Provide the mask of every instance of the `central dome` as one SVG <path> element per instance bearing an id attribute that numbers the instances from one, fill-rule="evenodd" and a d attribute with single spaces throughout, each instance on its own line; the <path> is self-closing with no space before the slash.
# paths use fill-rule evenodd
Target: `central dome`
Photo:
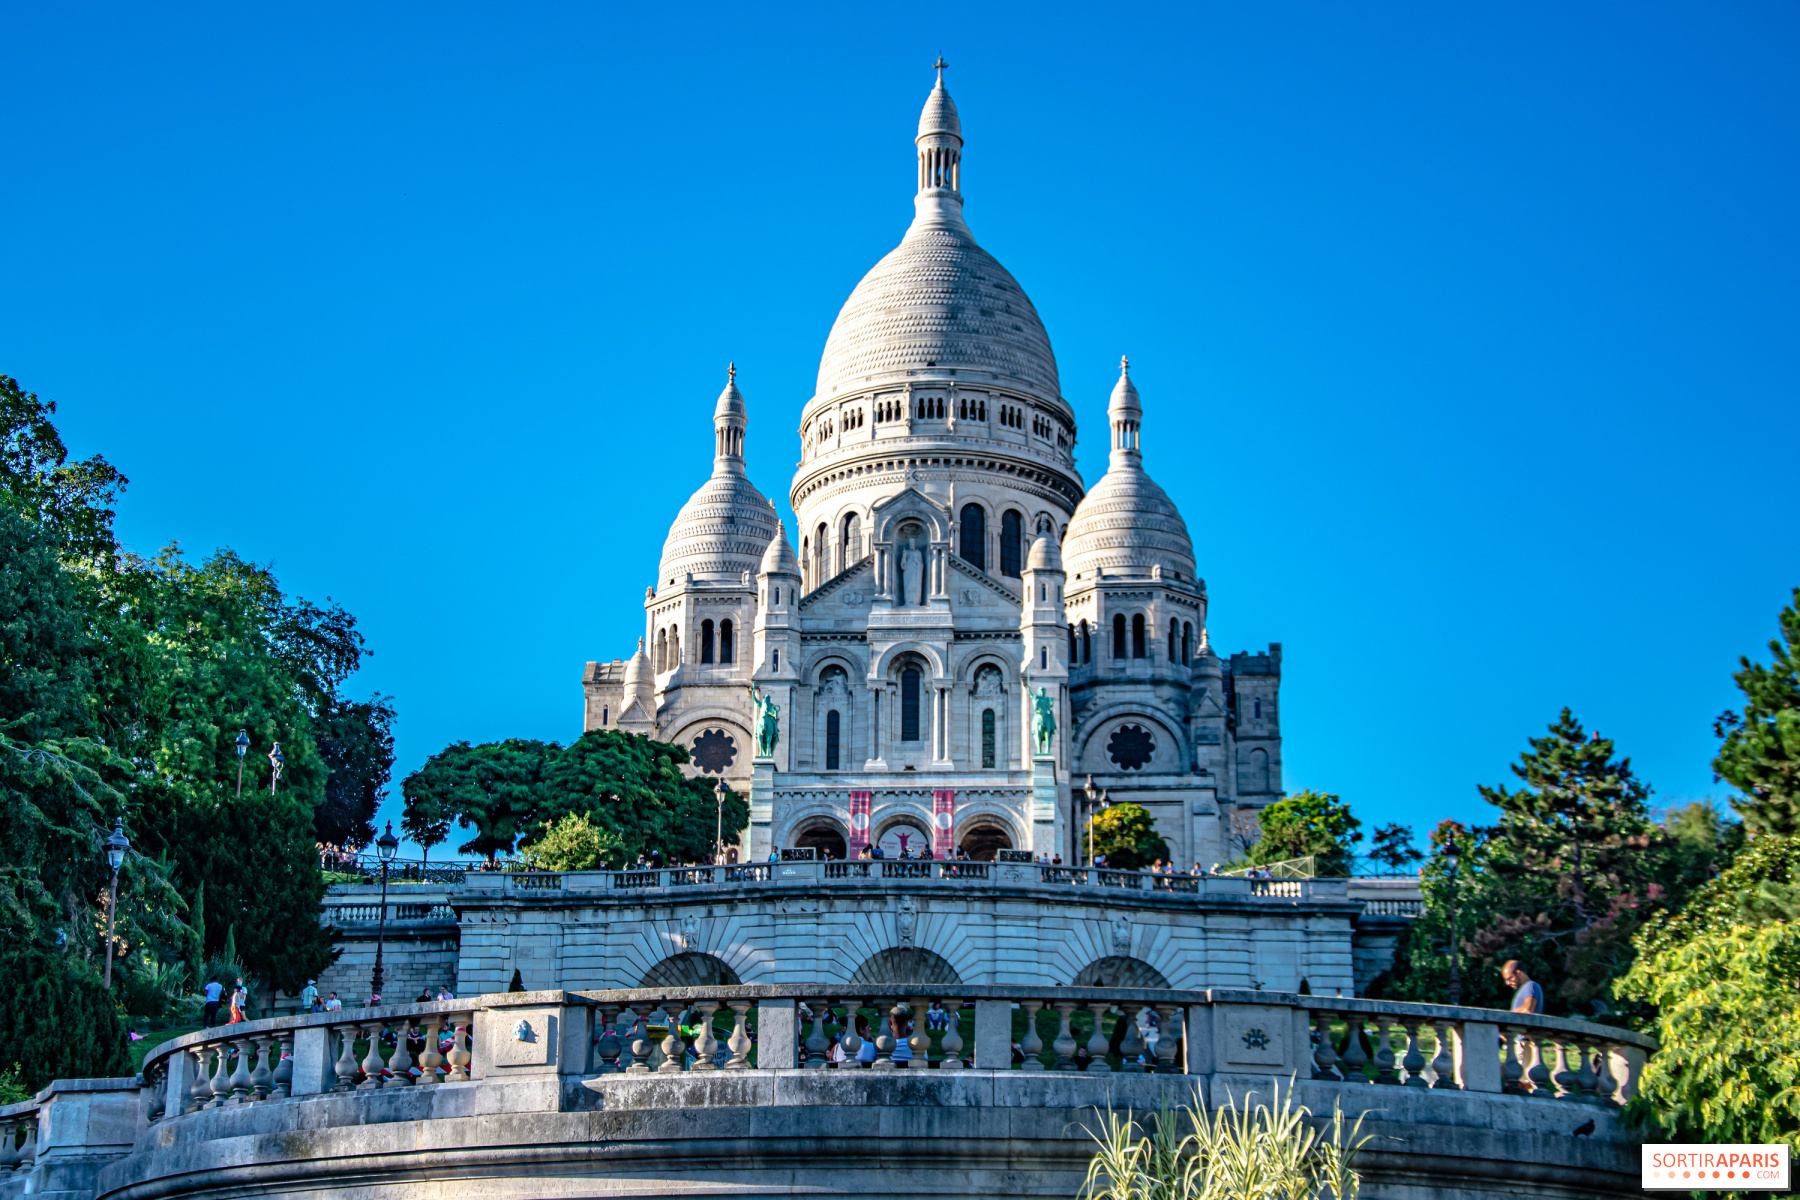
<path id="1" fill-rule="evenodd" d="M 821 361 L 815 396 L 822 400 L 883 383 L 903 383 L 917 372 L 939 377 L 954 372 L 958 379 L 998 382 L 1055 402 L 1061 398 L 1057 365 L 1042 320 L 1017 280 L 958 223 L 914 225 L 901 244 L 870 269 L 843 306 L 831 331 Z"/>

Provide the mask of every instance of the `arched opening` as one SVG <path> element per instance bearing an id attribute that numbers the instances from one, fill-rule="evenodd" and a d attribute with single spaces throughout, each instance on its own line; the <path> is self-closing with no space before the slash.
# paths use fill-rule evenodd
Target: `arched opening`
<path id="1" fill-rule="evenodd" d="M 992 822 L 976 822 L 965 830 L 959 842 L 960 848 L 973 860 L 987 862 L 994 861 L 999 850 L 1013 848 L 1012 838 L 1005 828 Z"/>
<path id="2" fill-rule="evenodd" d="M 920 741 L 920 670 L 909 666 L 901 674 L 901 741 Z"/>
<path id="3" fill-rule="evenodd" d="M 1078 650 L 1075 626 L 1069 623 L 1068 628 L 1068 660 L 1071 667 L 1079 663 Z"/>
<path id="4" fill-rule="evenodd" d="M 1091 630 L 1084 617 L 1080 622 L 1081 660 L 1083 664 L 1091 662 Z"/>
<path id="5" fill-rule="evenodd" d="M 986 570 L 985 548 L 986 544 L 985 510 L 979 504 L 969 503 L 961 509 L 959 520 L 959 554 L 965 561 L 978 568 Z"/>
<path id="6" fill-rule="evenodd" d="M 1192 647 L 1192 623 L 1183 622 L 1181 662 L 1185 665 L 1190 665 L 1190 659 Z"/>
<path id="7" fill-rule="evenodd" d="M 826 755 L 826 770 L 840 770 L 841 720 L 839 710 L 829 710 L 826 716 Z"/>
<path id="8" fill-rule="evenodd" d="M 1179 633 L 1179 622 L 1172 618 L 1169 625 L 1168 642 L 1168 661 L 1172 664 L 1180 661 L 1178 641 Z"/>
<path id="9" fill-rule="evenodd" d="M 1022 564 L 1022 518 L 1017 511 L 1009 510 L 1003 514 L 1000 541 L 1000 570 L 1003 575 L 1015 578 L 1020 577 Z"/>
<path id="10" fill-rule="evenodd" d="M 665 669 L 665 662 L 667 654 L 667 629 L 658 629 L 656 637 L 654 656 L 654 670 L 660 673 Z"/>
<path id="11" fill-rule="evenodd" d="M 921 857 L 930 850 L 932 842 L 926 827 L 918 820 L 909 816 L 885 824 L 873 841 L 888 859 L 898 858 L 903 852 L 913 857 Z"/>
<path id="12" fill-rule="evenodd" d="M 1112 656 L 1116 659 L 1126 658 L 1126 622 L 1123 614 L 1115 614 L 1113 621 L 1113 647 Z"/>
<path id="13" fill-rule="evenodd" d="M 812 570 L 811 551 L 811 539 L 803 537 L 799 557 L 799 562 L 803 575 Z M 815 572 L 813 576 L 812 586 L 817 587 L 817 577 Z"/>
<path id="14" fill-rule="evenodd" d="M 681 663 L 681 657 L 679 639 L 679 629 L 671 626 L 669 644 L 670 654 L 667 666 L 672 670 Z"/>
<path id="15" fill-rule="evenodd" d="M 704 619 L 701 624 L 699 654 L 699 660 L 701 664 L 710 664 L 714 662 L 714 622 L 710 619 Z"/>
<path id="16" fill-rule="evenodd" d="M 651 966 L 641 979 L 639 986 L 649 988 L 734 986 L 741 983 L 739 976 L 727 963 L 711 954 L 696 952 L 689 952 L 670 956 Z"/>
<path id="17" fill-rule="evenodd" d="M 718 661 L 723 664 L 729 664 L 734 663 L 733 623 L 729 618 L 721 621 L 719 628 L 719 650 Z"/>
<path id="18" fill-rule="evenodd" d="M 823 857 L 839 860 L 845 859 L 847 854 L 847 841 L 845 835 L 833 824 L 826 822 L 813 822 L 802 829 L 793 839 L 794 847 L 813 848 Z"/>
<path id="19" fill-rule="evenodd" d="M 1110 956 L 1088 964 L 1075 977 L 1070 986 L 1080 987 L 1168 989 L 1171 985 L 1163 974 L 1147 963 L 1133 957 Z"/>
<path id="20" fill-rule="evenodd" d="M 828 579 L 831 575 L 828 542 L 828 525 L 821 523 L 817 527 L 814 551 L 815 557 L 815 588 Z"/>
<path id="21" fill-rule="evenodd" d="M 1134 614 L 1132 621 L 1132 658 L 1146 658 L 1145 620 L 1143 614 Z"/>
<path id="22" fill-rule="evenodd" d="M 1269 791 L 1269 757 L 1267 751 L 1259 747 L 1253 749 L 1238 762 L 1238 791 L 1242 794 L 1261 794 Z"/>
<path id="23" fill-rule="evenodd" d="M 989 708 L 983 710 L 981 720 L 981 748 L 982 768 L 991 769 L 995 767 L 997 744 L 996 727 L 997 723 L 995 709 Z"/>
<path id="24" fill-rule="evenodd" d="M 851 976 L 849 983 L 867 985 L 909 983 L 948 985 L 961 984 L 960 977 L 948 961 L 932 951 L 917 947 L 893 947 L 878 951 L 862 963 Z"/>
<path id="25" fill-rule="evenodd" d="M 843 545 L 844 565 L 847 567 L 860 560 L 862 556 L 859 515 L 854 512 L 845 516 L 843 523 Z"/>

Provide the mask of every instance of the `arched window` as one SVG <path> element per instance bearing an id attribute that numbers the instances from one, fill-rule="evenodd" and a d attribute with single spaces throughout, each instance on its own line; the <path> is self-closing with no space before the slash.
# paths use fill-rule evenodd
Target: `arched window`
<path id="1" fill-rule="evenodd" d="M 721 621 L 719 629 L 719 648 L 718 661 L 723 664 L 730 664 L 735 662 L 734 651 L 733 623 L 729 618 Z"/>
<path id="2" fill-rule="evenodd" d="M 710 664 L 714 662 L 714 622 L 710 619 L 702 620 L 700 635 L 699 660 L 701 664 Z"/>
<path id="3" fill-rule="evenodd" d="M 906 741 L 920 741 L 920 672 L 914 668 L 909 668 L 902 672 L 901 685 L 901 740 Z"/>
<path id="4" fill-rule="evenodd" d="M 653 669 L 660 674 L 665 668 L 665 662 L 667 654 L 667 629 L 657 631 L 653 661 Z"/>
<path id="5" fill-rule="evenodd" d="M 1118 659 L 1126 658 L 1126 621 L 1123 614 L 1115 614 L 1113 622 L 1113 658 Z"/>
<path id="6" fill-rule="evenodd" d="M 996 715 L 992 707 L 983 711 L 981 721 L 981 743 L 982 767 L 992 769 L 996 764 Z"/>
<path id="7" fill-rule="evenodd" d="M 603 726 L 607 726 L 609 723 L 609 709 L 607 706 L 603 706 L 603 717 L 602 722 Z"/>
<path id="8" fill-rule="evenodd" d="M 828 542 L 828 526 L 822 522 L 816 530 L 815 555 L 815 589 L 831 576 Z"/>
<path id="9" fill-rule="evenodd" d="M 799 564 L 803 574 L 812 566 L 811 538 L 803 538 L 799 558 Z M 816 574 L 813 585 L 817 586 Z"/>
<path id="10" fill-rule="evenodd" d="M 967 562 L 980 569 L 986 570 L 985 548 L 986 543 L 985 510 L 979 505 L 971 503 L 962 507 L 960 515 L 960 556 Z"/>
<path id="11" fill-rule="evenodd" d="M 1143 614 L 1135 614 L 1132 619 L 1132 658 L 1145 658 L 1147 653 L 1146 644 L 1145 620 Z"/>
<path id="12" fill-rule="evenodd" d="M 1260 794 L 1270 791 L 1270 780 L 1269 757 L 1266 751 L 1259 747 L 1252 750 L 1238 761 L 1238 790 L 1240 794 Z"/>
<path id="13" fill-rule="evenodd" d="M 838 770 L 840 766 L 840 712 L 834 709 L 827 712 L 825 736 L 825 764 L 827 770 Z"/>
<path id="14" fill-rule="evenodd" d="M 1074 624 L 1068 624 L 1068 660 L 1071 667 L 1079 663 L 1077 649 L 1076 633 Z"/>
<path id="15" fill-rule="evenodd" d="M 1040 646 L 1040 670 L 1047 670 L 1047 646 Z"/>
<path id="16" fill-rule="evenodd" d="M 1168 646 L 1168 660 L 1172 665 L 1180 660 L 1178 643 L 1179 631 L 1179 623 L 1172 618 L 1169 625 Z"/>
<path id="17" fill-rule="evenodd" d="M 679 629 L 671 626 L 670 633 L 670 654 L 668 666 L 671 670 L 681 663 L 679 640 Z"/>
<path id="18" fill-rule="evenodd" d="M 1260 698 L 1253 701 L 1253 719 L 1261 719 L 1262 715 L 1262 706 Z"/>
<path id="19" fill-rule="evenodd" d="M 1022 518 L 1017 511 L 1010 510 L 1003 514 L 1000 542 L 1000 570 L 1003 575 L 1016 578 L 1021 575 L 1022 557 L 1021 549 L 1022 533 Z"/>
<path id="20" fill-rule="evenodd" d="M 1183 622 L 1181 662 L 1189 666 L 1192 646 L 1192 623 Z"/>
<path id="21" fill-rule="evenodd" d="M 1091 662 L 1091 631 L 1084 617 L 1080 622 L 1081 653 L 1081 660 L 1084 664 Z"/>
<path id="22" fill-rule="evenodd" d="M 858 514 L 850 513 L 843 520 L 843 551 L 846 567 L 861 559 L 862 555 L 860 532 L 860 519 Z"/>

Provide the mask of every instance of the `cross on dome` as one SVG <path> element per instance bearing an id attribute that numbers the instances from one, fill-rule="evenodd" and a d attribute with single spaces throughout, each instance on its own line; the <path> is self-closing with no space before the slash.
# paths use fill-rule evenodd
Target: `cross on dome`
<path id="1" fill-rule="evenodd" d="M 943 86 L 943 73 L 950 65 L 940 54 L 933 65 L 938 74 L 937 84 L 938 88 Z"/>

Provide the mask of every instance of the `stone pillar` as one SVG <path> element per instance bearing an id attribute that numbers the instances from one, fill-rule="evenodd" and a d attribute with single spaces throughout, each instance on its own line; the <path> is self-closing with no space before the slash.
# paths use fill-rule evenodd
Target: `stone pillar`
<path id="1" fill-rule="evenodd" d="M 294 1096 L 317 1094 L 329 1089 L 335 1055 L 331 1046 L 330 1028 L 323 1026 L 295 1029 L 292 1053 L 293 1070 L 290 1093 Z"/>
<path id="2" fill-rule="evenodd" d="M 974 1053 L 974 1067 L 984 1070 L 1011 1070 L 1012 1022 L 1012 1003 L 1004 1000 L 977 1000 L 975 1004 Z"/>
<path id="3" fill-rule="evenodd" d="M 1059 852 L 1059 810 L 1054 757 L 1047 755 L 1034 755 L 1032 783 L 1032 850 L 1034 854 L 1055 854 Z M 1026 713 L 1028 723 L 1031 715 Z"/>
<path id="4" fill-rule="evenodd" d="M 1455 1071 L 1455 1080 L 1463 1090 L 1498 1093 L 1502 1091 L 1501 1063 L 1499 1055 L 1500 1038 L 1498 1025 L 1479 1022 L 1465 1022 L 1453 1027 Z"/>
<path id="5" fill-rule="evenodd" d="M 780 1000 L 762 1000 L 757 1003 L 758 1037 L 757 1042 L 758 1068 L 797 1068 L 799 1043 L 796 1005 L 793 999 Z"/>
<path id="6" fill-rule="evenodd" d="M 772 815 L 774 792 L 773 784 L 774 764 L 773 759 L 753 759 L 750 799 L 750 862 L 766 862 L 772 849 Z"/>

